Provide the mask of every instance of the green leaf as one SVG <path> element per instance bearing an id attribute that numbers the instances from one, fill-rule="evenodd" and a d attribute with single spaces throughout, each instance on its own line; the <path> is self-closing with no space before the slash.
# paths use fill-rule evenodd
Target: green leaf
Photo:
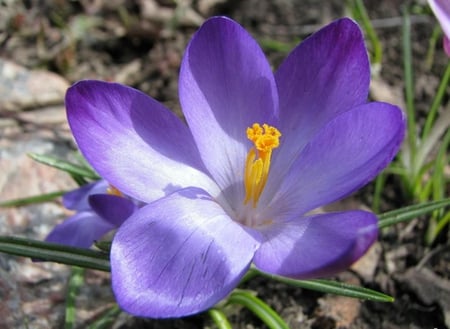
<path id="1" fill-rule="evenodd" d="M 449 84 L 450 78 L 450 62 L 448 64 L 439 85 L 432 103 L 428 112 L 422 134 L 422 141 L 428 136 L 431 131 L 432 127 L 435 122 L 438 111 L 444 97 Z"/>
<path id="2" fill-rule="evenodd" d="M 23 238 L 15 237 L 0 237 L 0 252 L 2 252 L 18 256 L 28 257 L 45 261 L 49 261 L 75 266 L 110 272 L 109 256 L 104 253 L 88 249 L 78 248 L 66 246 Z"/>
<path id="3" fill-rule="evenodd" d="M 87 167 L 72 163 L 52 156 L 30 153 L 29 156 L 36 161 L 47 165 L 61 170 L 75 176 L 79 176 L 90 179 L 95 180 L 101 179 L 92 169 Z"/>
<path id="4" fill-rule="evenodd" d="M 270 274 L 258 271 L 260 275 L 264 276 L 283 283 L 293 286 L 317 291 L 321 292 L 349 297 L 374 301 L 381 302 L 393 302 L 394 298 L 385 294 L 366 288 L 352 285 L 335 281 L 319 279 L 311 280 L 297 280 L 275 275 Z"/>
<path id="5" fill-rule="evenodd" d="M 408 221 L 422 215 L 429 213 L 433 211 L 450 205 L 450 198 L 442 200 L 427 202 L 414 205 L 410 206 L 384 213 L 379 216 L 379 228 L 383 228 L 402 222 Z"/>
<path id="6" fill-rule="evenodd" d="M 238 304 L 242 305 L 247 308 L 251 311 L 257 316 L 271 329 L 289 329 L 288 325 L 284 321 L 270 306 L 260 299 L 252 294 L 251 292 L 239 290 L 234 290 L 231 294 L 228 299 L 228 304 Z"/>
<path id="7" fill-rule="evenodd" d="M 382 47 L 381 43 L 371 22 L 365 6 L 363 0 L 355 0 L 351 2 L 352 14 L 356 20 L 360 22 L 365 33 L 371 43 L 373 55 L 372 54 L 371 62 L 379 66 L 382 62 Z"/>
<path id="8" fill-rule="evenodd" d="M 85 271 L 84 268 L 77 267 L 73 267 L 71 275 L 69 282 L 67 294 L 66 298 L 65 321 L 65 329 L 71 329 L 75 327 L 76 317 L 76 298 L 78 294 L 80 288 L 84 282 L 84 275 Z"/>
<path id="9" fill-rule="evenodd" d="M 232 329 L 232 327 L 227 318 L 225 314 L 220 310 L 216 308 L 213 308 L 208 310 L 208 314 L 219 329 Z"/>
<path id="10" fill-rule="evenodd" d="M 409 153 L 409 160 L 411 165 L 414 165 L 415 157 L 416 157 L 417 137 L 416 117 L 414 99 L 414 83 L 413 70 L 412 57 L 411 34 L 411 26 L 410 15 L 407 6 L 403 6 L 403 22 L 402 35 L 404 80 L 407 120 L 407 144 L 405 145 L 408 149 Z M 412 168 L 412 172 L 415 174 L 417 168 Z"/>
<path id="11" fill-rule="evenodd" d="M 34 196 L 23 198 L 5 201 L 0 203 L 0 207 L 16 207 L 23 206 L 40 203 L 47 202 L 54 200 L 54 199 L 63 195 L 69 191 L 55 191 L 57 192 L 53 192 L 36 196 Z"/>

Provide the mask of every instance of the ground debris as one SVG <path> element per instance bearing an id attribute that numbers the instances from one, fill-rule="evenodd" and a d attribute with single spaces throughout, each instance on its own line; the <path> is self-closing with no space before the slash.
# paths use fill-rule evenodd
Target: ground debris
<path id="1" fill-rule="evenodd" d="M 450 327 L 450 281 L 437 276 L 434 272 L 424 266 L 423 268 L 411 268 L 406 271 L 406 273 L 398 277 L 402 281 L 410 288 L 425 305 L 438 304 L 442 310 L 447 327 Z"/>

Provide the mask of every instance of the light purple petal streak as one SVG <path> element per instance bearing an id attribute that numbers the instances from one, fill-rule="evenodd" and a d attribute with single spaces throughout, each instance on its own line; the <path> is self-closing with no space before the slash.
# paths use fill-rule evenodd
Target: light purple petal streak
<path id="1" fill-rule="evenodd" d="M 179 86 L 180 101 L 187 121 L 191 129 L 205 164 L 217 183 L 224 191 L 228 200 L 232 203 L 243 199 L 243 191 L 242 180 L 246 155 L 251 145 L 246 136 L 246 129 L 254 123 L 277 124 L 278 99 L 274 76 L 262 50 L 252 37 L 239 25 L 229 19 L 221 17 L 207 20 L 194 36 L 186 50 L 181 67 Z"/>
<path id="2" fill-rule="evenodd" d="M 192 188 L 179 191 L 142 208 L 127 220 L 118 231 L 113 241 L 111 253 L 112 283 L 117 301 L 122 308 L 134 315 L 158 318 L 163 317 L 176 317 L 196 313 L 211 307 L 225 297 L 237 284 L 248 268 L 259 243 L 237 223 L 233 221 L 209 195 L 198 189 Z"/>
<path id="3" fill-rule="evenodd" d="M 443 31 L 447 38 L 450 38 L 450 1 L 446 0 L 428 0 L 428 2 L 435 15 L 439 22 L 441 26 Z"/>
<path id="4" fill-rule="evenodd" d="M 149 202 L 168 194 L 177 189 L 194 184 L 214 192 L 216 185 L 207 175 L 191 135 L 185 124 L 161 104 L 139 91 L 119 84 L 88 80 L 77 83 L 68 90 L 66 97 L 66 104 L 69 123 L 80 150 L 93 167 L 115 187 L 125 194 L 143 202 Z"/>
<path id="5" fill-rule="evenodd" d="M 279 223 L 274 225 L 262 232 L 265 239 L 255 256 L 254 263 L 260 269 L 266 272 L 299 279 L 304 279 L 327 276 L 344 270 L 363 255 L 376 239 L 378 231 L 376 215 L 362 211 L 347 211 L 349 212 L 323 214 L 306 217 L 284 223 Z"/>

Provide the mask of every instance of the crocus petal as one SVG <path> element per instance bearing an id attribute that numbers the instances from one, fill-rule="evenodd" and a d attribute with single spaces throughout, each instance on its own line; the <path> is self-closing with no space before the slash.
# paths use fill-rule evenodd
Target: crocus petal
<path id="1" fill-rule="evenodd" d="M 93 211 L 95 211 L 99 216 L 112 225 L 117 228 L 121 226 L 125 220 L 129 217 L 138 209 L 136 205 L 130 200 L 126 198 L 112 195 L 102 194 L 97 194 L 89 197 L 89 203 Z"/>
<path id="2" fill-rule="evenodd" d="M 286 159 L 295 159 L 297 155 L 315 133 L 325 124 L 339 114 L 366 102 L 368 94 L 370 78 L 370 67 L 362 33 L 356 23 L 348 18 L 344 18 L 333 22 L 306 39 L 291 52 L 276 72 L 275 76 L 280 100 L 280 123 L 279 129 L 282 134 L 280 147 L 274 152 L 273 168 L 271 174 L 275 180 L 279 180 L 284 174 L 290 164 Z M 283 159 L 278 165 L 278 159 Z"/>
<path id="3" fill-rule="evenodd" d="M 88 248 L 92 245 L 94 241 L 98 240 L 108 232 L 116 228 L 115 226 L 100 218 L 97 214 L 92 211 L 82 211 L 70 217 L 60 224 L 55 227 L 46 238 L 45 241 L 70 246 L 84 248 Z"/>
<path id="4" fill-rule="evenodd" d="M 450 38 L 450 1 L 446 0 L 428 0 L 428 2 L 435 15 L 441 26 L 443 31 L 447 38 Z"/>
<path id="5" fill-rule="evenodd" d="M 64 194 L 62 200 L 63 200 L 63 204 L 67 209 L 80 211 L 85 210 L 89 210 L 90 206 L 88 200 L 89 196 L 93 194 L 103 194 L 107 192 L 108 184 L 104 179 L 99 181 L 83 185 L 79 188 Z"/>
<path id="6" fill-rule="evenodd" d="M 246 129 L 254 123 L 275 124 L 278 108 L 278 98 L 273 73 L 261 49 L 254 39 L 237 23 L 225 17 L 215 17 L 205 22 L 195 35 L 187 48 L 181 65 L 179 89 L 180 99 L 184 114 L 193 134 L 206 167 L 220 186 L 224 189 L 228 199 L 243 200 L 242 180 L 246 156 L 251 145 L 246 136 Z"/>
<path id="7" fill-rule="evenodd" d="M 349 211 L 338 213 L 330 213 L 306 217 L 284 223 L 278 223 L 271 226 L 262 231 L 265 240 L 255 255 L 254 263 L 260 270 L 270 273 L 300 279 L 328 276 L 344 270 L 363 255 L 376 239 L 378 232 L 376 216 L 371 213 L 362 211 Z"/>
<path id="8" fill-rule="evenodd" d="M 448 57 L 449 56 L 450 58 L 450 37 L 444 37 L 443 42 L 443 46 L 444 50 Z"/>
<path id="9" fill-rule="evenodd" d="M 397 152 L 403 139 L 405 128 L 404 117 L 400 109 L 392 105 L 383 103 L 370 103 L 355 108 L 342 114 L 322 128 L 314 138 L 304 148 L 284 178 L 280 188 L 266 211 L 271 212 L 273 217 L 290 217 L 303 214 L 317 207 L 337 200 L 346 196 L 367 183 L 372 179 L 389 163 Z"/>
<path id="10" fill-rule="evenodd" d="M 200 312 L 214 305 L 226 296 L 237 284 L 247 270 L 259 243 L 237 223 L 231 220 L 221 207 L 202 190 L 191 188 L 183 190 L 161 199 L 140 209 L 125 222 L 118 230 L 113 241 L 111 252 L 112 284 L 119 305 L 126 311 L 134 315 L 156 318 L 177 317 Z"/>
<path id="11" fill-rule="evenodd" d="M 192 137 L 186 125 L 162 105 L 146 95 L 134 89 L 117 84 L 98 81 L 81 81 L 70 87 L 65 98 L 69 123 L 80 150 L 93 167 L 111 184 L 125 194 L 142 201 L 149 202 L 184 186 L 198 186 L 213 189 L 215 185 L 205 173 Z"/>

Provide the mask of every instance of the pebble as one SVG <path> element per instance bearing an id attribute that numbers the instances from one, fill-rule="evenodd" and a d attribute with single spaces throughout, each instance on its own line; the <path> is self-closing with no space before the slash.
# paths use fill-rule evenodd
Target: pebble
<path id="1" fill-rule="evenodd" d="M 31 70 L 7 60 L 0 59 L 0 111 L 20 111 L 24 109 L 30 109 L 50 105 L 63 104 L 64 96 L 69 84 L 64 78 L 54 73 L 42 70 Z"/>

